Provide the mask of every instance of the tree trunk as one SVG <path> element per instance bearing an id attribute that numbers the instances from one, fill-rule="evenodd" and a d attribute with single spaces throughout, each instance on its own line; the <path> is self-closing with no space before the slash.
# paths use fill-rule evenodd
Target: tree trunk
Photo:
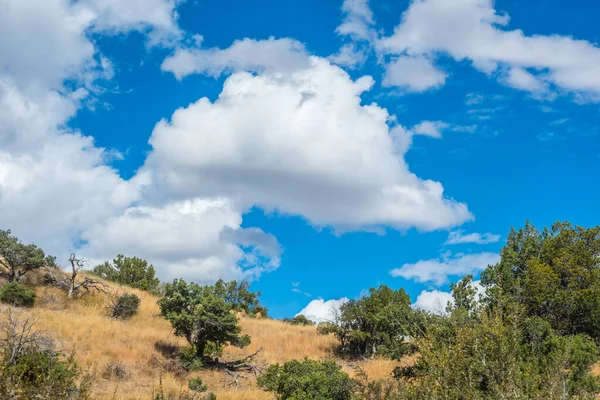
<path id="1" fill-rule="evenodd" d="M 206 341 L 199 341 L 195 344 L 196 350 L 196 356 L 199 358 L 203 358 L 206 346 Z"/>

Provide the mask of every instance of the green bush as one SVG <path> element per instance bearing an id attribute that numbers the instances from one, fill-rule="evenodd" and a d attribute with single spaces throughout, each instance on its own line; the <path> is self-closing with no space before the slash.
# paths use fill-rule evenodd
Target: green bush
<path id="1" fill-rule="evenodd" d="M 258 377 L 257 384 L 261 389 L 275 393 L 278 399 L 285 400 L 348 400 L 352 398 L 355 382 L 342 370 L 340 365 L 333 361 L 317 361 L 306 358 L 302 361 L 292 360 L 282 365 L 276 364 L 270 366 L 263 374 Z"/>
<path id="2" fill-rule="evenodd" d="M 6 284 L 0 288 L 0 301 L 4 303 L 10 304 L 19 307 L 33 307 L 36 297 L 36 292 L 16 282 Z"/>
<path id="3" fill-rule="evenodd" d="M 112 318 L 125 319 L 129 319 L 138 312 L 140 302 L 140 298 L 136 295 L 127 293 L 122 295 L 113 298 L 109 307 Z"/>
<path id="4" fill-rule="evenodd" d="M 283 321 L 284 322 L 294 325 L 313 326 L 315 325 L 315 322 L 311 321 L 306 316 L 302 315 L 298 315 L 292 318 L 284 318 Z"/>

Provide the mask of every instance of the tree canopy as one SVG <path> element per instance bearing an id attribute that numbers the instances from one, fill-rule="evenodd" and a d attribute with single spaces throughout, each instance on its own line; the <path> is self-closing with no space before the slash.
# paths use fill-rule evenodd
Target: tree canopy
<path id="1" fill-rule="evenodd" d="M 93 268 L 91 272 L 105 279 L 121 284 L 127 285 L 141 290 L 152 291 L 156 290 L 160 283 L 159 279 L 155 277 L 155 270 L 153 265 L 149 265 L 146 260 L 136 257 L 128 257 L 120 254 L 111 262 L 107 261 L 104 263 Z"/>
<path id="2" fill-rule="evenodd" d="M 177 336 L 185 337 L 190 345 L 194 347 L 197 357 L 204 357 L 206 348 L 209 344 L 218 349 L 227 344 L 243 347 L 250 343 L 250 338 L 246 335 L 241 335 L 241 329 L 238 324 L 238 319 L 233 312 L 234 306 L 215 294 L 215 288 L 211 286 L 201 286 L 195 283 L 186 283 L 182 278 L 166 285 L 164 295 L 158 302 L 162 314 L 172 325 Z"/>
<path id="3" fill-rule="evenodd" d="M 16 237 L 12 235 L 10 230 L 0 230 L 0 266 L 5 268 L 4 274 L 10 282 L 17 282 L 29 272 L 47 266 L 56 267 L 56 258 L 45 254 L 43 250 L 34 244 L 25 245 Z"/>
<path id="4" fill-rule="evenodd" d="M 258 316 L 267 317 L 268 313 L 267 308 L 261 305 L 258 298 L 261 296 L 261 292 L 251 292 L 249 289 L 249 283 L 246 281 L 238 282 L 235 280 L 228 282 L 219 279 L 214 285 L 214 294 L 220 297 L 226 302 L 231 305 L 235 311 L 242 311 L 251 316 Z"/>
<path id="5" fill-rule="evenodd" d="M 598 341 L 600 337 L 600 227 L 588 228 L 576 227 L 569 223 L 557 222 L 552 227 L 539 231 L 528 222 L 523 229 L 510 231 L 506 245 L 501 252 L 501 261 L 483 272 L 481 281 L 488 288 L 488 298 L 491 307 L 513 308 L 521 304 L 527 316 L 536 316 L 546 320 L 560 335 L 586 333 Z"/>
<path id="6" fill-rule="evenodd" d="M 368 295 L 356 300 L 351 300 L 342 305 L 338 314 L 331 323 L 325 325 L 319 330 L 323 333 L 333 332 L 339 340 L 341 353 L 355 357 L 382 355 L 399 358 L 410 351 L 412 347 L 406 340 L 416 328 L 420 327 L 424 315 L 420 312 L 411 308 L 410 296 L 403 289 L 393 290 L 383 284 L 378 288 L 371 288 Z"/>

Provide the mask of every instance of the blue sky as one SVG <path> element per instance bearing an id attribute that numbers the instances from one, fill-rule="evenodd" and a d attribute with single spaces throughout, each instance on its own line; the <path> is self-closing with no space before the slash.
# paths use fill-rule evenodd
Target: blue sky
<path id="1" fill-rule="evenodd" d="M 562 219 L 584 226 L 597 225 L 600 172 L 600 51 L 596 17 L 599 5 L 589 0 L 530 2 L 512 0 L 328 1 L 281 1 L 151 0 L 123 3 L 110 0 L 9 0 L 0 21 L 0 225 L 66 260 L 68 248 L 75 248 L 93 264 L 120 254 L 143 256 L 153 263 L 162 279 L 183 278 L 207 283 L 219 279 L 250 279 L 274 317 L 292 316 L 301 310 L 316 320 L 323 318 L 335 300 L 355 297 L 379 283 L 406 289 L 418 306 L 431 309 L 448 297 L 449 284 L 496 261 L 509 228 L 522 226 L 526 219 L 541 227 Z"/>

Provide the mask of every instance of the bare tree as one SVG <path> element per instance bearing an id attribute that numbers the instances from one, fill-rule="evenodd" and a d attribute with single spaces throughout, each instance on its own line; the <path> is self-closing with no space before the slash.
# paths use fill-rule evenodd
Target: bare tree
<path id="1" fill-rule="evenodd" d="M 2 321 L 0 327 L 2 334 L 0 341 L 0 348 L 3 349 L 5 361 L 8 365 L 15 365 L 16 361 L 24 352 L 32 350 L 38 351 L 52 348 L 52 341 L 45 336 L 43 331 L 34 330 L 35 321 L 26 320 L 21 322 L 15 318 L 10 307 L 6 315 L 6 319 Z"/>
<path id="2" fill-rule="evenodd" d="M 82 268 L 85 266 L 85 260 L 82 258 L 77 258 L 75 253 L 71 252 L 69 259 L 72 269 L 71 277 L 68 279 L 69 285 L 68 297 L 73 298 L 78 291 L 83 288 L 87 291 L 94 290 L 108 294 L 109 294 L 109 287 L 100 281 L 86 277 L 81 281 L 77 282 L 77 277 Z"/>
<path id="3" fill-rule="evenodd" d="M 98 280 L 87 277 L 84 277 L 83 280 L 77 280 L 81 270 L 86 264 L 85 259 L 77 257 L 75 253 L 71 251 L 69 258 L 69 262 L 71 266 L 71 273 L 69 277 L 59 276 L 51 272 L 46 273 L 46 278 L 54 285 L 68 292 L 68 298 L 73 299 L 81 289 L 85 289 L 88 292 L 94 290 L 107 294 L 110 294 L 109 290 L 109 286 Z"/>

